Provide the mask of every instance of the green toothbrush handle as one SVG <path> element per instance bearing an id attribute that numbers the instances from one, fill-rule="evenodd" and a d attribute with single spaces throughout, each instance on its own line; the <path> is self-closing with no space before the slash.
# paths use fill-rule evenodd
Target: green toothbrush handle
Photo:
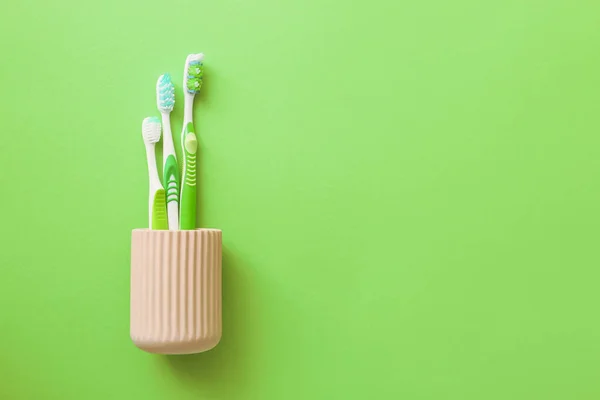
<path id="1" fill-rule="evenodd" d="M 196 195 L 197 189 L 196 182 L 197 140 L 192 123 L 188 123 L 185 128 L 182 142 L 183 152 L 185 159 L 184 169 L 182 179 L 182 187 L 180 201 L 180 230 L 192 230 L 196 228 Z"/>
<path id="2" fill-rule="evenodd" d="M 167 230 L 168 228 L 167 214 L 165 198 L 165 193 L 164 189 L 158 189 L 155 193 L 153 201 L 152 210 L 152 230 Z"/>

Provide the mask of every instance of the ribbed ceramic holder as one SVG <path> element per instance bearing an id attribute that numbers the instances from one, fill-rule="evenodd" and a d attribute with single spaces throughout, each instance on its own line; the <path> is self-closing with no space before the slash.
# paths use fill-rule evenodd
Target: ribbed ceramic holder
<path id="1" fill-rule="evenodd" d="M 220 230 L 212 229 L 203 229 L 183 231 L 137 229 L 132 231 L 131 260 L 130 334 L 135 345 L 141 349 L 152 353 L 169 354 L 186 354 L 202 352 L 210 349 L 217 345 L 221 337 L 222 327 L 221 269 L 222 255 L 222 234 Z"/>

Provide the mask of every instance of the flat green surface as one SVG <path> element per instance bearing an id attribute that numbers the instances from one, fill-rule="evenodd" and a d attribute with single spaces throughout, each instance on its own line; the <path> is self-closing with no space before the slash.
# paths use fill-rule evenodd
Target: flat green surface
<path id="1" fill-rule="evenodd" d="M 0 165 L 2 225 L 0 261 L 0 399 L 161 399 L 294 400 L 298 399 L 583 400 L 600 398 L 600 256 L 598 241 L 600 221 L 600 2 L 588 0 L 428 1 L 257 0 L 253 1 L 33 1 L 6 2 L 0 13 L 0 99 L 2 138 Z M 187 53 L 206 52 L 206 77 L 195 116 L 199 140 L 199 224 L 224 231 L 224 334 L 220 346 L 205 354 L 188 357 L 158 357 L 138 351 L 128 339 L 130 230 L 147 224 L 147 175 L 140 125 L 143 118 L 155 114 L 155 82 L 160 73 L 171 72 L 177 86 L 173 128 L 178 143 L 182 116 L 181 77 Z"/>

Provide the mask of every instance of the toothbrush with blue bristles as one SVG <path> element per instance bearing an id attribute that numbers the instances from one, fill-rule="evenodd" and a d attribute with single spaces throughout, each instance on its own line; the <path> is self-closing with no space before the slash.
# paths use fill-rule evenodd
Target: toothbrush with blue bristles
<path id="1" fill-rule="evenodd" d="M 170 114 L 173 110 L 175 101 L 174 88 L 170 74 L 166 73 L 159 77 L 156 85 L 157 107 L 160 112 L 162 117 L 163 135 L 163 184 L 166 191 L 166 198 L 169 230 L 179 230 L 179 170 L 171 131 L 170 120 Z"/>
<path id="2" fill-rule="evenodd" d="M 197 54 L 190 54 L 186 59 L 183 81 L 184 91 L 184 120 L 181 140 L 183 159 L 182 179 L 180 201 L 180 230 L 191 230 L 196 228 L 196 214 L 197 150 L 198 144 L 193 123 L 193 103 L 195 94 L 198 93 L 202 85 L 203 73 L 203 65 L 204 55 L 201 53 Z"/>

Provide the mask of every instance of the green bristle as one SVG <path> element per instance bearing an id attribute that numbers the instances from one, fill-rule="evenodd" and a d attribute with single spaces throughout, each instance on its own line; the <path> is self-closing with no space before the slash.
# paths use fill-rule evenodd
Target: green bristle
<path id="1" fill-rule="evenodd" d="M 186 88 L 188 92 L 193 94 L 197 93 L 200 89 L 202 85 L 203 73 L 203 64 L 199 62 L 193 62 L 188 66 L 187 73 Z"/>

